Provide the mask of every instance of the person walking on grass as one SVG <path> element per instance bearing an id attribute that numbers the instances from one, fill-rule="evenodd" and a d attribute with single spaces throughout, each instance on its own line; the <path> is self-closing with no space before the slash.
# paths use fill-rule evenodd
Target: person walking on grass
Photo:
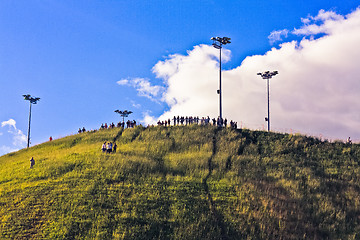
<path id="1" fill-rule="evenodd" d="M 30 169 L 32 169 L 35 164 L 35 161 L 33 157 L 30 159 Z"/>

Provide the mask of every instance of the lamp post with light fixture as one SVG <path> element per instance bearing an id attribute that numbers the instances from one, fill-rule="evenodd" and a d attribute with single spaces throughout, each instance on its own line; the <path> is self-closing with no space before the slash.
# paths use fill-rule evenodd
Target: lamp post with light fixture
<path id="1" fill-rule="evenodd" d="M 24 100 L 28 100 L 30 103 L 29 118 L 28 133 L 27 144 L 27 148 L 29 148 L 30 144 L 30 132 L 31 116 L 31 110 L 32 104 L 37 104 L 37 100 L 38 101 L 41 99 L 38 97 L 31 97 L 31 95 L 27 94 L 28 95 L 23 95 L 24 99 Z"/>
<path id="2" fill-rule="evenodd" d="M 278 74 L 278 71 L 274 71 L 270 72 L 271 71 L 266 71 L 262 73 L 257 73 L 258 76 L 259 74 L 262 78 L 267 80 L 267 102 L 268 114 L 266 118 L 265 119 L 268 123 L 268 131 L 270 131 L 270 112 L 269 93 L 269 79 L 270 79 L 274 76 Z"/>
<path id="3" fill-rule="evenodd" d="M 127 117 L 132 113 L 134 112 L 126 110 L 123 111 L 117 110 L 113 111 L 119 114 L 123 117 L 123 125 L 124 123 L 124 118 Z"/>
<path id="4" fill-rule="evenodd" d="M 221 120 L 222 118 L 222 77 L 221 70 L 222 72 L 221 59 L 221 53 L 222 45 L 225 45 L 231 43 L 231 38 L 225 37 L 212 37 L 211 40 L 213 40 L 213 47 L 220 50 L 219 63 L 219 88 L 217 91 L 217 92 L 219 95 L 219 116 Z"/>

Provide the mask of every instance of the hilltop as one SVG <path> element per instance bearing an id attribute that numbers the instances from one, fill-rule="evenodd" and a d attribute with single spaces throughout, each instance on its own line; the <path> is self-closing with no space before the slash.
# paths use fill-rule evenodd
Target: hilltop
<path id="1" fill-rule="evenodd" d="M 0 157 L 0 239 L 6 239 L 360 239 L 360 146 L 356 144 L 349 145 L 339 142 L 331 143 L 305 136 L 207 126 L 192 125 L 171 127 L 138 127 L 126 129 L 118 128 L 83 133 L 48 142 Z M 118 153 L 104 154 L 100 149 L 103 141 L 117 141 Z M 29 169 L 29 161 L 32 156 L 37 161 L 33 169 Z"/>

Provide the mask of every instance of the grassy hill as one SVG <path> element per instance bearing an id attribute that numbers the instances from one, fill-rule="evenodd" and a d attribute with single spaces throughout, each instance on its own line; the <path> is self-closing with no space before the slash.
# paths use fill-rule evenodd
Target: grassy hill
<path id="1" fill-rule="evenodd" d="M 122 130 L 117 128 L 79 134 L 52 141 L 0 157 L 0 239 L 360 239 L 360 145 L 324 142 L 310 137 L 245 130 L 192 125 L 194 126 L 136 128 Z M 117 141 L 118 153 L 105 154 L 100 151 L 103 141 Z M 31 156 L 37 162 L 33 169 L 29 169 Z"/>

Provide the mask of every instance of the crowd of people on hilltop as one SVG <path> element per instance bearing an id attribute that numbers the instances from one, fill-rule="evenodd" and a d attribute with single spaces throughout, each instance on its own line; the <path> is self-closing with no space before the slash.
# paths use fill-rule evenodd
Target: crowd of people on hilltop
<path id="1" fill-rule="evenodd" d="M 136 121 L 134 120 L 130 121 L 129 119 L 126 123 L 124 122 L 118 122 L 116 126 L 114 123 L 112 123 L 108 125 L 107 123 L 103 124 L 101 124 L 100 129 L 106 129 L 110 128 L 109 129 L 117 127 L 120 128 L 120 127 L 125 128 L 125 124 L 126 124 L 126 128 L 134 128 L 136 125 Z"/>
<path id="2" fill-rule="evenodd" d="M 163 126 L 168 127 L 166 126 L 171 126 L 171 122 L 173 122 L 173 126 L 182 125 L 189 125 L 194 124 L 207 125 L 211 124 L 215 126 L 222 127 L 227 127 L 228 125 L 228 121 L 225 117 L 225 119 L 219 117 L 216 119 L 217 118 L 210 119 L 210 117 L 209 116 L 200 118 L 198 117 L 191 117 L 185 116 L 187 117 L 181 116 L 174 116 L 172 120 L 170 119 L 163 121 L 158 120 L 157 125 L 159 126 Z M 230 123 L 230 127 L 237 129 L 237 122 L 235 122 L 231 120 Z"/>
<path id="3" fill-rule="evenodd" d="M 100 129 L 107 129 L 116 128 L 114 127 L 121 128 L 119 127 L 125 128 L 126 125 L 126 128 L 134 128 L 136 125 L 137 124 L 135 120 L 130 121 L 129 119 L 127 122 L 120 122 L 115 125 L 113 122 L 110 124 L 104 123 L 106 124 L 101 124 Z M 83 128 L 79 128 L 78 133 L 82 133 L 86 132 L 86 130 L 84 126 Z M 92 130 L 95 131 L 97 130 Z"/>
<path id="4" fill-rule="evenodd" d="M 232 128 L 237 129 L 237 122 L 235 122 L 231 120 L 228 126 L 228 120 L 225 118 L 219 118 L 221 117 L 211 119 L 209 116 L 200 118 L 198 117 L 178 116 L 174 116 L 172 120 L 170 119 L 163 121 L 158 120 L 157 125 L 160 126 L 165 126 L 165 127 L 173 125 L 173 126 L 184 125 L 190 125 L 194 124 L 201 125 L 211 125 L 221 127 L 225 127 L 229 126 Z M 105 123 L 101 123 L 100 130 L 105 129 L 111 129 L 116 127 L 119 128 L 133 128 L 137 126 L 137 122 L 134 120 L 129 120 L 125 122 L 119 122 L 115 125 L 113 122 L 110 124 Z M 81 128 L 83 129 L 79 128 L 78 133 L 82 133 L 86 132 L 86 131 L 85 127 Z"/>

